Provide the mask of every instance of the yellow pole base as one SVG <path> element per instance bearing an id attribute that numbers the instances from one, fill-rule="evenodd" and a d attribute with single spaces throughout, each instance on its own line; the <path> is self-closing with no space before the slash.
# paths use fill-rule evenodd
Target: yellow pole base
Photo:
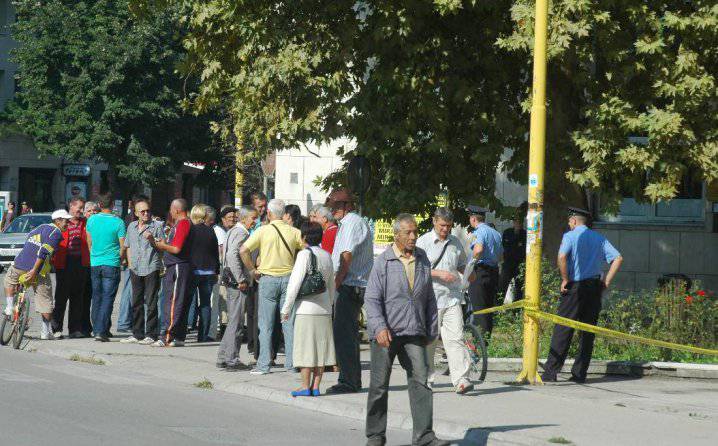
<path id="1" fill-rule="evenodd" d="M 541 379 L 540 375 L 535 371 L 533 377 L 530 376 L 530 372 L 526 369 L 523 369 L 517 377 L 514 384 L 524 385 L 528 384 L 529 385 L 543 385 L 543 381 Z"/>

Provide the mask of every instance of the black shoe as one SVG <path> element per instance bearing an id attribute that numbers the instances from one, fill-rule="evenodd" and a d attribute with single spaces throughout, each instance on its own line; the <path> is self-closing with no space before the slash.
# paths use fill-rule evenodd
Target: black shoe
<path id="1" fill-rule="evenodd" d="M 557 378 L 556 375 L 552 375 L 545 373 L 542 376 L 541 374 L 541 379 L 544 383 L 549 382 L 557 382 Z"/>
<path id="2" fill-rule="evenodd" d="M 218 362 L 217 364 L 216 362 L 216 367 L 220 369 L 224 369 L 227 368 L 227 363 L 225 362 Z"/>
<path id="3" fill-rule="evenodd" d="M 386 442 L 386 440 L 382 438 L 371 438 L 367 440 L 366 445 L 367 446 L 385 446 Z"/>
<path id="4" fill-rule="evenodd" d="M 105 333 L 101 336 L 108 338 L 112 338 L 115 336 L 110 332 L 109 331 Z"/>
<path id="5" fill-rule="evenodd" d="M 225 368 L 225 370 L 229 372 L 250 370 L 252 368 L 240 362 L 237 363 L 233 364 L 227 364 Z"/>
<path id="6" fill-rule="evenodd" d="M 425 446 L 450 446 L 452 442 L 451 441 L 443 440 L 436 438 L 431 441 Z"/>
<path id="7" fill-rule="evenodd" d="M 329 395 L 334 394 L 341 394 L 358 393 L 358 390 L 356 390 L 349 386 L 344 384 L 337 384 L 325 390 L 325 394 Z"/>
<path id="8" fill-rule="evenodd" d="M 108 337 L 104 336 L 96 336 L 95 339 L 95 341 L 102 342 L 108 342 L 111 340 Z"/>
<path id="9" fill-rule="evenodd" d="M 586 382 L 586 378 L 583 378 L 573 375 L 567 380 L 573 382 L 580 384 L 582 384 Z"/>

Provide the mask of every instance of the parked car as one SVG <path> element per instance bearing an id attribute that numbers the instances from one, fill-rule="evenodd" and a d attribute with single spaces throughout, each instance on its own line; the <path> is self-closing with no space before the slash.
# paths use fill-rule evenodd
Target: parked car
<path id="1" fill-rule="evenodd" d="M 51 223 L 51 213 L 32 213 L 16 217 L 5 229 L 0 235 L 0 272 L 6 269 L 14 260 L 17 254 L 21 251 L 29 233 L 34 229 L 42 224 Z"/>

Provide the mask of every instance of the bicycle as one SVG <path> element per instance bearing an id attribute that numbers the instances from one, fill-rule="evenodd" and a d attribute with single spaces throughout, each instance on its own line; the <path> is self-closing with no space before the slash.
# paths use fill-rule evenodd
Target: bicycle
<path id="1" fill-rule="evenodd" d="M 25 297 L 27 283 L 24 275 L 20 278 L 17 292 L 14 298 L 14 303 L 12 307 L 12 314 L 10 316 L 3 314 L 0 323 L 0 345 L 7 345 L 12 339 L 12 345 L 14 349 L 19 349 L 26 330 L 29 324 L 30 304 L 29 299 Z"/>
<path id="2" fill-rule="evenodd" d="M 462 337 L 463 341 L 462 344 L 468 353 L 471 363 L 469 375 L 468 379 L 473 383 L 480 383 L 484 381 L 488 370 L 488 353 L 486 343 L 480 329 L 471 324 L 471 312 L 469 304 L 464 306 L 464 327 Z M 447 363 L 443 371 L 443 375 L 449 375 L 449 367 Z"/>

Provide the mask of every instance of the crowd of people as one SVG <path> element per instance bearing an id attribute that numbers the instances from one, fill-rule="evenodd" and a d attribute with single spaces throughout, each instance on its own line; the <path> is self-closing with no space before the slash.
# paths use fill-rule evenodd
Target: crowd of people
<path id="1" fill-rule="evenodd" d="M 323 392 L 327 394 L 358 393 L 362 388 L 359 315 L 365 308 L 371 358 L 366 431 L 369 445 L 384 445 L 387 420 L 389 380 L 395 358 L 406 371 L 414 429 L 413 443 L 423 445 L 445 444 L 432 431 L 432 388 L 435 380 L 434 355 L 439 338 L 443 344 L 455 393 L 463 394 L 471 390 L 469 353 L 463 345 L 464 291 L 468 285 L 469 307 L 475 310 L 495 306 L 497 293 L 516 280 L 526 237 L 519 218 L 502 236 L 485 221 L 486 208 L 468 206 L 472 231 L 470 247 L 452 233 L 455 217 L 447 207 L 436 208 L 431 231 L 419 236 L 417 222 L 412 214 L 400 214 L 393 223 L 394 243 L 375 258 L 370 224 L 355 211 L 353 194 L 347 189 L 336 189 L 304 218 L 299 207 L 255 192 L 248 207 L 223 206 L 219 211 L 201 203 L 190 207 L 181 197 L 172 201 L 165 221 L 152 215 L 150 199 L 139 195 L 131 201 L 132 216 L 126 222 L 112 212 L 112 193 L 100 195 L 92 203 L 76 197 L 52 215 L 53 223 L 34 229 L 5 277 L 6 314 L 10 314 L 14 293 L 23 276 L 35 287 L 35 307 L 42 316 L 41 340 L 61 339 L 66 310 L 69 338 L 93 337 L 97 342 L 109 342 L 115 298 L 124 275 L 117 331 L 130 333 L 119 342 L 159 347 L 183 347 L 189 330 L 196 330 L 198 343 L 219 340 L 216 367 L 228 371 L 248 370 L 253 376 L 271 373 L 278 355 L 284 354 L 283 368 L 290 373 L 300 373 L 301 386 L 290 393 L 294 397 L 320 396 L 323 372 L 338 370 L 338 382 Z M 571 230 L 564 238 L 559 257 L 566 303 L 561 307 L 574 318 L 595 318 L 601 307 L 584 308 L 611 281 L 621 263 L 621 257 L 605 238 L 585 228 L 586 216 L 581 210 L 570 213 Z M 554 380 L 565 359 L 572 331 L 557 326 L 545 380 Z M 585 379 L 593 339 L 584 335 L 573 377 L 577 380 Z M 488 314 L 473 320 L 490 336 L 492 321 Z M 254 359 L 254 367 L 239 360 L 243 341 Z M 54 295 L 48 273 L 52 262 L 58 279 Z M 601 258 L 612 265 L 605 279 L 599 276 Z M 504 256 L 512 262 L 500 278 L 498 264 Z M 213 296 L 219 311 L 212 312 Z M 210 333 L 214 318 L 218 330 Z"/>

